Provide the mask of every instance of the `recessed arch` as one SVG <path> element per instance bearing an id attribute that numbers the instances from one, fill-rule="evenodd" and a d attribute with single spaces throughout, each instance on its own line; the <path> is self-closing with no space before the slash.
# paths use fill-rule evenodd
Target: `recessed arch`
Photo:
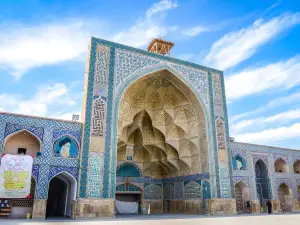
<path id="1" fill-rule="evenodd" d="M 289 166 L 282 158 L 278 158 L 275 162 L 274 164 L 275 172 L 278 173 L 289 173 Z"/>
<path id="2" fill-rule="evenodd" d="M 62 171 L 57 174 L 49 179 L 48 188 L 48 195 L 46 211 L 46 217 L 71 217 L 72 213 L 72 200 L 76 200 L 77 186 L 77 181 L 74 176 L 69 173 L 66 171 Z"/>
<path id="3" fill-rule="evenodd" d="M 37 152 L 41 152 L 41 148 L 42 144 L 41 140 L 33 133 L 26 129 L 22 129 L 22 130 L 17 131 L 6 136 L 3 142 L 3 153 L 15 155 L 21 150 L 18 149 L 23 149 L 22 152 L 25 151 L 27 155 L 36 155 Z"/>
<path id="4" fill-rule="evenodd" d="M 300 160 L 296 160 L 293 165 L 294 173 L 296 174 L 300 174 Z"/>
<path id="5" fill-rule="evenodd" d="M 142 172 L 140 170 L 134 163 L 130 163 L 126 162 L 127 163 L 124 163 L 119 166 L 118 166 L 116 174 L 119 177 L 140 177 L 142 176 Z"/>
<path id="6" fill-rule="evenodd" d="M 236 170 L 245 170 L 246 168 L 246 164 L 245 160 L 241 155 L 237 154 L 233 157 L 233 169 Z"/>
<path id="7" fill-rule="evenodd" d="M 115 102 L 113 112 L 114 112 L 113 121 L 113 127 L 123 127 L 122 123 L 123 122 L 119 120 L 124 117 L 120 111 L 124 105 L 122 101 L 123 99 L 122 97 L 129 87 L 135 82 L 142 79 L 146 79 L 154 75 L 159 72 L 167 73 L 169 78 L 171 77 L 170 81 L 173 83 L 174 79 L 178 83 L 180 87 L 185 86 L 183 88 L 192 92 L 188 95 L 184 95 L 188 99 L 192 98 L 193 102 L 197 102 L 196 103 L 197 110 L 196 117 L 199 124 L 193 128 L 198 127 L 201 131 L 205 131 L 201 135 L 201 144 L 197 146 L 200 151 L 201 148 L 201 155 L 195 156 L 200 159 L 199 162 L 194 162 L 195 160 L 191 163 L 196 163 L 193 167 L 194 168 L 192 171 L 198 173 L 203 169 L 203 172 L 209 172 L 208 167 L 209 163 L 207 163 L 209 159 L 208 154 L 208 149 L 210 145 L 207 134 L 209 133 L 211 125 L 209 121 L 209 117 L 207 112 L 208 108 L 202 96 L 200 98 L 200 92 L 195 90 L 189 82 L 177 71 L 165 64 L 162 67 L 152 68 L 151 71 L 146 72 L 141 70 L 140 73 L 131 76 L 131 78 L 123 80 L 122 89 L 117 90 L 114 98 Z M 112 165 L 113 167 L 118 163 L 115 161 L 116 157 L 114 155 L 116 151 L 114 149 L 117 145 L 117 139 L 114 135 L 112 145 L 113 149 L 112 152 L 113 153 L 112 158 L 113 157 Z M 166 110 L 168 122 L 174 117 L 174 112 L 171 112 L 169 106 L 165 108 Z M 172 159 L 172 165 L 176 165 L 182 164 L 184 165 L 191 164 L 185 160 L 184 164 L 179 162 L 179 160 Z M 178 149 L 179 143 L 171 142 L 173 143 L 167 143 Z M 162 129 L 156 123 L 151 123 L 163 133 L 164 133 Z M 145 102 L 138 99 L 140 102 L 139 106 L 143 106 Z M 147 109 L 151 119 L 154 118 L 154 114 L 149 113 L 149 110 Z M 163 163 L 170 165 L 171 162 L 167 160 L 167 161 Z M 202 112 L 199 120 L 199 109 Z M 144 96 L 146 92 L 143 92 L 140 96 Z M 203 160 L 201 159 L 205 160 L 205 163 L 199 163 Z M 194 169 L 200 167 L 200 170 L 196 170 Z M 157 111 L 157 108 L 153 109 L 153 107 L 150 108 Z M 132 110 L 135 114 L 136 114 L 136 110 Z M 195 138 L 194 143 L 198 142 Z M 139 86 L 143 89 L 144 89 L 144 86 Z M 105 183 L 105 188 L 108 184 Z M 137 124 L 133 122 L 134 126 Z M 190 168 L 187 170 L 191 171 Z M 160 95 L 160 100 L 162 99 Z M 115 118 L 119 118 L 118 120 Z M 194 166 L 197 164 L 198 166 Z M 118 129 L 119 134 L 119 128 Z"/>
<path id="8" fill-rule="evenodd" d="M 66 134 L 55 139 L 53 143 L 54 157 L 73 158 L 77 158 L 79 151 L 79 144 L 77 140 L 72 135 Z"/>
<path id="9" fill-rule="evenodd" d="M 240 181 L 235 184 L 235 191 L 236 205 L 237 211 L 238 213 L 242 213 L 246 211 L 247 208 L 246 207 L 247 201 L 250 201 L 250 190 L 248 185 L 242 181 Z"/>
<path id="10" fill-rule="evenodd" d="M 278 197 L 281 203 L 283 203 L 285 206 L 285 211 L 290 212 L 292 211 L 293 207 L 293 192 L 291 187 L 287 184 L 283 182 L 281 182 L 278 186 Z"/>
<path id="11" fill-rule="evenodd" d="M 138 160 L 139 163 L 159 162 L 159 167 L 164 170 L 167 176 L 175 176 L 168 173 L 174 168 L 181 168 L 185 171 L 180 175 L 188 175 L 194 173 L 200 173 L 201 169 L 201 160 L 195 160 L 207 156 L 207 147 L 208 149 L 206 119 L 203 106 L 195 94 L 174 74 L 167 70 L 159 70 L 141 77 L 130 84 L 120 96 L 119 108 L 115 110 L 118 111 L 118 124 L 122 130 L 118 130 L 118 160 Z M 147 150 L 150 156 L 150 161 L 142 160 L 144 148 Z M 191 125 L 194 129 L 200 129 L 188 135 L 185 130 L 190 130 Z M 176 149 L 176 153 L 170 149 L 168 153 L 168 146 L 172 146 L 172 149 Z M 201 136 L 201 142 L 199 135 L 200 131 L 206 133 Z M 163 123 L 152 122 L 154 118 L 157 121 L 162 121 Z M 165 104 L 161 101 L 169 101 Z M 198 118 L 194 121 L 193 117 Z M 133 156 L 125 156 L 129 154 Z M 117 100 L 119 95 L 116 95 Z M 203 149 L 201 153 L 200 149 Z"/>
<path id="12" fill-rule="evenodd" d="M 267 166 L 263 160 L 259 159 L 255 164 L 254 166 L 255 170 L 256 190 L 257 200 L 258 198 L 262 207 L 263 203 L 272 197 L 270 196 L 269 185 L 268 170 Z"/>

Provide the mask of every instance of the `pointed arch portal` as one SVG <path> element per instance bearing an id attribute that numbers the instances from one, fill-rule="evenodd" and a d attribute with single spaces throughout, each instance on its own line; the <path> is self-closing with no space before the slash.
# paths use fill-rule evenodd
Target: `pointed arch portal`
<path id="1" fill-rule="evenodd" d="M 125 182 L 131 181 L 135 185 L 134 181 L 138 176 L 137 167 L 142 177 L 150 178 L 149 182 L 153 179 L 164 179 L 197 174 L 204 172 L 208 172 L 208 146 L 207 133 L 208 129 L 205 111 L 201 103 L 192 90 L 181 80 L 168 70 L 161 70 L 149 74 L 138 79 L 131 84 L 121 96 L 118 111 L 117 154 L 117 186 Z M 157 190 L 153 192 L 155 201 L 150 202 L 153 211 L 158 212 L 163 212 L 163 202 L 172 200 L 174 193 L 174 185 L 170 186 L 168 194 L 163 193 L 163 188 L 158 185 L 151 186 L 151 185 L 140 183 L 142 193 L 121 193 L 117 189 L 116 200 L 122 199 L 129 201 L 150 200 L 153 189 Z M 120 166 L 132 163 L 136 167 L 130 166 Z M 184 192 L 184 185 L 181 191 Z M 163 198 L 168 195 L 168 199 Z"/>
<path id="2" fill-rule="evenodd" d="M 193 93 L 184 83 L 170 72 L 166 70 L 153 73 L 139 79 L 128 87 L 120 100 L 118 120 L 118 147 L 117 156 L 118 164 L 128 161 L 132 161 L 139 164 L 144 176 L 155 178 L 163 178 L 195 174 L 199 174 L 201 171 L 200 149 L 207 152 L 207 137 L 204 111 L 196 96 Z"/>
<path id="3" fill-rule="evenodd" d="M 57 175 L 50 180 L 49 185 L 47 205 L 46 212 L 46 217 L 71 217 L 72 213 L 72 200 L 76 200 L 76 196 L 77 182 L 75 178 L 73 176 L 66 172 L 62 172 Z"/>

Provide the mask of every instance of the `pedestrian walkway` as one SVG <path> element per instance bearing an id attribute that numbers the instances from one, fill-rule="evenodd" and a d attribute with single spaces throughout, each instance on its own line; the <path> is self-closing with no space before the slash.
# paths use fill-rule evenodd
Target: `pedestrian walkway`
<path id="1" fill-rule="evenodd" d="M 240 215 L 229 217 L 210 217 L 198 215 L 166 214 L 145 216 L 141 215 L 122 216 L 118 216 L 115 218 L 108 219 L 86 220 L 79 220 L 57 219 L 41 221 L 31 220 L 5 220 L 7 219 L 0 220 L 0 223 L 4 225 L 72 225 L 126 225 L 171 225 L 216 225 L 254 225 L 264 225 L 268 224 L 277 225 L 281 225 L 285 224 L 292 225 L 299 225 L 300 217 L 300 213 L 291 213 L 287 214 L 274 214 L 270 215 L 266 214 L 258 215 Z"/>

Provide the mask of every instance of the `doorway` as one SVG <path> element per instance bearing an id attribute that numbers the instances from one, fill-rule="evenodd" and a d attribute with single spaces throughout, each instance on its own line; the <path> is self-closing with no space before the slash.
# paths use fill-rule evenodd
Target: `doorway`
<path id="1" fill-rule="evenodd" d="M 64 172 L 60 174 L 51 179 L 49 186 L 47 205 L 46 212 L 46 217 L 48 218 L 61 217 L 71 217 L 72 215 L 72 201 L 76 199 L 76 180 L 69 174 L 65 172 Z"/>

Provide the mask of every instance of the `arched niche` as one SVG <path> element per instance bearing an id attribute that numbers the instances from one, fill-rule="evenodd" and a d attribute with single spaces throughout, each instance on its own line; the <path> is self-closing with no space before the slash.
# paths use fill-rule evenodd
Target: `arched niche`
<path id="1" fill-rule="evenodd" d="M 207 148 L 208 150 L 206 116 L 204 109 L 192 90 L 181 80 L 168 70 L 161 70 L 147 75 L 138 79 L 129 86 L 120 97 L 120 102 L 118 112 L 118 144 L 117 157 L 118 161 L 132 160 L 140 163 L 143 173 L 150 177 L 157 178 L 173 177 L 180 175 L 200 174 L 203 168 L 207 168 L 208 164 L 207 159 Z"/>
<path id="2" fill-rule="evenodd" d="M 285 211 L 290 212 L 293 210 L 293 192 L 291 188 L 286 184 L 285 183 L 281 183 L 278 188 L 278 197 L 281 203 L 283 203 L 285 206 Z"/>
<path id="3" fill-rule="evenodd" d="M 295 175 L 296 174 L 300 174 L 300 160 L 298 160 L 294 163 L 293 167 Z"/>
<path id="4" fill-rule="evenodd" d="M 72 200 L 76 200 L 77 184 L 77 180 L 69 173 L 65 171 L 64 171 L 51 178 L 50 182 L 49 180 L 48 195 L 46 213 L 46 217 L 71 217 L 72 213 Z"/>
<path id="5" fill-rule="evenodd" d="M 250 190 L 248 185 L 241 181 L 235 184 L 235 191 L 236 205 L 237 211 L 238 213 L 242 213 L 246 211 L 246 205 L 247 201 L 250 201 Z"/>
<path id="6" fill-rule="evenodd" d="M 117 172 L 116 173 L 117 177 L 140 177 L 142 176 L 141 172 L 136 165 L 129 163 L 125 163 L 123 164 L 117 168 Z"/>
<path id="7" fill-rule="evenodd" d="M 65 135 L 60 137 L 54 141 L 54 157 L 71 158 L 77 158 L 79 151 L 79 146 L 76 140 L 72 137 L 68 135 Z"/>
<path id="8" fill-rule="evenodd" d="M 289 165 L 282 159 L 280 158 L 276 160 L 274 164 L 275 172 L 278 173 L 289 173 Z"/>
<path id="9" fill-rule="evenodd" d="M 235 155 L 233 159 L 233 166 L 234 170 L 244 170 L 246 169 L 246 165 L 245 161 L 243 157 L 239 155 Z"/>
<path id="10" fill-rule="evenodd" d="M 34 134 L 29 131 L 25 130 L 21 130 L 11 134 L 6 137 L 4 141 L 4 149 L 3 153 L 15 155 L 20 154 L 32 155 L 36 155 L 36 153 L 41 151 L 41 143 L 40 139 L 35 136 Z"/>
<path id="11" fill-rule="evenodd" d="M 255 171 L 256 189 L 257 199 L 260 201 L 261 207 L 265 201 L 266 202 L 271 196 L 270 195 L 269 187 L 268 170 L 267 166 L 260 158 L 255 164 Z"/>

